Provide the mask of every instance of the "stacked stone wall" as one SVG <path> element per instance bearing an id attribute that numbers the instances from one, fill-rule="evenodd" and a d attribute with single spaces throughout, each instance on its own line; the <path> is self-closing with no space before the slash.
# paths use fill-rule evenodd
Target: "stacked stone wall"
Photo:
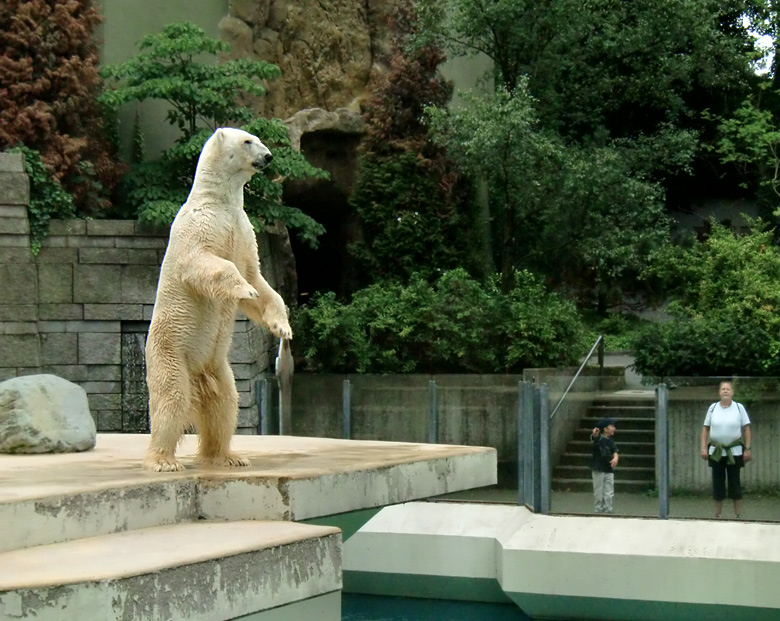
<path id="1" fill-rule="evenodd" d="M 0 380 L 36 373 L 51 373 L 81 385 L 87 392 L 92 415 L 100 432 L 143 432 L 148 430 L 147 403 L 143 350 L 154 303 L 160 266 L 167 245 L 168 229 L 153 229 L 131 220 L 83 220 L 53 221 L 38 255 L 31 255 L 27 211 L 29 185 L 21 154 L 0 154 Z M 255 433 L 258 425 L 255 391 L 257 378 L 268 368 L 269 350 L 274 346 L 270 334 L 242 317 L 236 321 L 230 358 L 239 392 L 239 433 Z M 266 237 L 258 240 L 263 250 L 264 274 L 271 265 Z M 273 286 L 272 275 L 265 274 Z"/>

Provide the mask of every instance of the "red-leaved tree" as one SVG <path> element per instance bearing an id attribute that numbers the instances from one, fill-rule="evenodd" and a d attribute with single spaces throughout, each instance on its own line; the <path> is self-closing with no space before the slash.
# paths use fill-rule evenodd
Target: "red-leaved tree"
<path id="1" fill-rule="evenodd" d="M 21 144 L 40 152 L 47 169 L 74 197 L 78 209 L 84 214 L 107 208 L 109 191 L 117 182 L 123 169 L 112 156 L 113 148 L 106 136 L 103 117 L 96 101 L 102 82 L 98 74 L 98 56 L 94 32 L 102 18 L 91 0 L 4 0 L 0 6 L 0 136 L 0 151 Z"/>
<path id="2" fill-rule="evenodd" d="M 452 96 L 452 85 L 441 76 L 439 68 L 445 57 L 441 49 L 433 44 L 415 47 L 410 44 L 417 27 L 411 0 L 394 0 L 390 13 L 391 53 L 388 72 L 380 78 L 373 95 L 364 104 L 366 131 L 362 144 L 356 186 L 350 201 L 359 219 L 363 239 L 349 246 L 354 258 L 358 283 L 366 284 L 378 279 L 405 279 L 416 272 L 427 278 L 436 278 L 442 271 L 473 264 L 472 239 L 467 235 L 471 216 L 467 188 L 444 149 L 431 141 L 424 118 L 426 105 L 445 107 Z"/>

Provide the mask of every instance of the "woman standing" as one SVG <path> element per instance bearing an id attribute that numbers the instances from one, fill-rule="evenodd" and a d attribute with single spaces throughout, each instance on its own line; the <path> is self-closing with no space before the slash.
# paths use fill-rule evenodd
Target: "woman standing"
<path id="1" fill-rule="evenodd" d="M 751 458 L 751 438 L 750 421 L 743 404 L 733 401 L 733 387 L 731 381 L 722 381 L 719 386 L 720 401 L 712 404 L 708 409 L 701 434 L 701 458 L 707 460 L 712 472 L 713 495 L 715 511 L 715 517 L 720 517 L 724 500 L 727 496 L 733 500 L 735 515 L 739 519 L 742 509 L 742 496 L 740 480 L 740 470 Z M 728 494 L 725 490 L 728 481 Z"/>

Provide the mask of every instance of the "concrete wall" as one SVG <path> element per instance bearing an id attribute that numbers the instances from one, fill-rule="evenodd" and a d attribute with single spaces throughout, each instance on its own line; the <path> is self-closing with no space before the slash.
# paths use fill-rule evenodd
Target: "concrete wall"
<path id="1" fill-rule="evenodd" d="M 670 475 L 670 486 L 672 491 L 703 491 L 711 488 L 711 474 L 706 462 L 700 458 L 700 437 L 703 423 L 708 406 L 717 400 L 717 380 L 713 386 L 693 386 L 669 390 Z M 766 390 L 757 394 L 740 396 L 738 391 L 734 398 L 745 405 L 751 421 L 752 445 L 752 459 L 741 472 L 742 485 L 756 490 L 777 489 L 780 484 L 780 444 L 777 440 L 780 436 L 780 394 L 775 390 Z"/>
<path id="2" fill-rule="evenodd" d="M 147 399 L 143 350 L 154 303 L 160 265 L 167 244 L 168 230 L 150 229 L 134 221 L 87 220 L 53 221 L 37 257 L 30 253 L 26 205 L 30 194 L 21 154 L 0 154 L 0 380 L 35 373 L 52 373 L 81 385 L 87 391 L 90 407 L 99 431 L 139 432 L 147 430 Z M 255 393 L 256 379 L 267 369 L 271 335 L 245 319 L 237 320 L 230 357 L 240 394 L 239 433 L 254 433 L 258 423 Z M 267 238 L 259 239 L 265 275 L 273 284 Z"/>
<path id="3" fill-rule="evenodd" d="M 576 370 L 532 369 L 521 375 L 328 375 L 300 374 L 294 377 L 292 394 L 293 430 L 294 435 L 343 438 L 343 383 L 348 379 L 351 384 L 351 438 L 356 439 L 414 442 L 428 442 L 429 424 L 429 383 L 433 379 L 437 384 L 438 438 L 439 443 L 493 447 L 497 449 L 499 462 L 508 476 L 512 477 L 512 466 L 517 460 L 518 383 L 523 380 L 548 383 L 551 407 L 556 403 Z M 583 374 L 572 389 L 551 425 L 551 462 L 556 465 L 597 391 L 600 378 Z"/>

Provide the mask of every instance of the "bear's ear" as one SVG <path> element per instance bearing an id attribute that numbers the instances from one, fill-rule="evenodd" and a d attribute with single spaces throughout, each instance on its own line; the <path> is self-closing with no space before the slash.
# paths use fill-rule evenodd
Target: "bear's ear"
<path id="1" fill-rule="evenodd" d="M 217 128 L 214 134 L 214 137 L 217 142 L 221 142 L 223 139 L 224 135 L 223 128 Z"/>

